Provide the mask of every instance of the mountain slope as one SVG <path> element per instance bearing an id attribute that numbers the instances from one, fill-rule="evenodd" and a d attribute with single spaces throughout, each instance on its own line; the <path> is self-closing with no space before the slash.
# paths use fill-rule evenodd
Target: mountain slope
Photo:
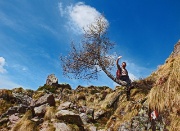
<path id="1" fill-rule="evenodd" d="M 133 82 L 133 87 L 131 90 L 131 96 L 130 101 L 126 101 L 126 92 L 123 86 L 117 86 L 114 91 L 110 88 L 105 86 L 100 87 L 94 86 L 84 87 L 79 85 L 74 91 L 69 84 L 58 84 L 58 79 L 53 75 L 48 76 L 46 83 L 44 86 L 39 87 L 37 91 L 25 90 L 22 88 L 16 88 L 12 90 L 8 90 L 4 89 L 0 90 L 0 123 L 1 131 L 6 131 L 10 130 L 15 131 L 25 131 L 23 130 L 32 131 L 107 131 L 143 131 L 148 130 L 175 131 L 180 130 L 180 40 L 175 46 L 173 52 L 163 65 L 159 66 L 159 68 L 148 77 L 137 81 Z"/>

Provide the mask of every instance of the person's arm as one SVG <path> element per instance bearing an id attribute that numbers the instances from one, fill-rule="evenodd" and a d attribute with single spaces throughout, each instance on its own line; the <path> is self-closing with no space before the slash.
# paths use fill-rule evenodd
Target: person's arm
<path id="1" fill-rule="evenodd" d="M 119 66 L 118 62 L 120 61 L 118 60 L 122 58 L 122 56 L 119 56 L 116 61 L 117 68 Z"/>

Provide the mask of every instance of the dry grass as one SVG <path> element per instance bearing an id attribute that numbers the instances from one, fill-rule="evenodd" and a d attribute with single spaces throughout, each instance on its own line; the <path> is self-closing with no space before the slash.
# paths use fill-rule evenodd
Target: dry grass
<path id="1" fill-rule="evenodd" d="M 112 124 L 114 125 L 113 128 L 115 131 L 118 130 L 119 126 L 126 121 L 128 121 L 132 119 L 132 118 L 138 114 L 138 110 L 141 108 L 141 104 L 139 103 L 133 103 L 130 101 L 126 101 L 126 95 L 124 94 L 120 96 L 117 108 L 113 115 L 114 118 L 114 116 L 116 117 L 116 121 L 115 121 L 110 118 L 106 125 L 107 128 L 111 126 Z"/>
<path id="2" fill-rule="evenodd" d="M 117 96 L 119 92 L 115 92 L 111 93 L 107 95 L 105 100 L 102 102 L 101 107 L 102 108 L 106 109 L 107 107 L 108 109 L 108 106 L 112 99 Z"/>
<path id="3" fill-rule="evenodd" d="M 45 121 L 39 126 L 38 127 L 38 131 L 42 130 L 41 131 L 43 130 L 44 131 L 55 131 L 56 129 L 53 124 L 54 123 L 50 123 L 49 121 Z"/>
<path id="4" fill-rule="evenodd" d="M 48 120 L 54 119 L 55 118 L 55 114 L 56 112 L 55 107 L 47 107 L 46 112 L 44 118 L 45 121 Z"/>
<path id="5" fill-rule="evenodd" d="M 77 94 L 77 99 L 80 100 L 86 100 L 86 94 L 83 92 L 81 92 Z"/>
<path id="6" fill-rule="evenodd" d="M 180 130 L 180 56 L 178 56 L 174 58 L 169 58 L 164 65 L 159 68 L 157 72 L 155 72 L 156 76 L 155 77 L 156 81 L 156 85 L 152 88 L 148 96 L 148 100 L 150 109 L 153 110 L 157 109 L 160 113 L 160 114 L 166 111 L 169 112 L 164 117 L 169 119 L 170 125 L 168 123 L 167 128 L 171 131 L 176 131 Z"/>
<path id="7" fill-rule="evenodd" d="M 37 91 L 33 94 L 32 98 L 35 100 L 36 100 L 45 94 L 45 92 L 43 91 Z"/>
<path id="8" fill-rule="evenodd" d="M 11 131 L 37 131 L 36 123 L 30 120 L 32 117 L 32 113 L 30 110 L 26 112 L 24 116 L 20 119 L 12 129 Z"/>
<path id="9" fill-rule="evenodd" d="M 68 127 L 70 127 L 72 131 L 80 131 L 80 129 L 77 125 L 73 124 L 68 124 Z"/>
<path id="10" fill-rule="evenodd" d="M 167 108 L 172 111 L 173 105 L 178 105 L 180 106 L 180 68 L 180 56 L 175 59 L 169 60 L 168 63 L 159 68 L 159 70 L 155 73 L 159 75 L 157 75 L 157 79 L 156 84 L 152 89 L 149 94 L 148 98 L 149 102 L 149 106 L 151 109 L 155 109 L 161 112 L 162 110 L 163 112 L 164 108 Z"/>
<path id="11" fill-rule="evenodd" d="M 170 131 L 180 131 L 180 117 L 176 115 L 175 116 L 171 116 L 171 122 L 170 127 Z"/>
<path id="12" fill-rule="evenodd" d="M 20 123 L 19 124 L 19 125 L 13 128 L 12 131 L 37 131 L 35 122 L 33 122 L 30 120 L 26 120 Z"/>
<path id="13" fill-rule="evenodd" d="M 154 110 L 158 110 L 160 112 L 164 110 L 164 108 L 166 105 L 167 94 L 164 93 L 164 89 L 162 87 L 158 86 L 157 87 L 153 87 L 151 90 L 148 98 L 149 104 L 150 109 Z"/>
<path id="14" fill-rule="evenodd" d="M 12 92 L 11 90 L 4 89 L 0 89 L 0 98 L 2 98 L 6 100 L 9 100 L 13 97 Z"/>
<path id="15" fill-rule="evenodd" d="M 0 100 L 0 116 L 7 111 L 8 108 L 13 106 L 14 105 L 5 100 L 1 99 Z"/>
<path id="16" fill-rule="evenodd" d="M 49 125 L 49 127 L 45 130 L 48 131 L 56 131 L 55 127 L 53 125 Z"/>

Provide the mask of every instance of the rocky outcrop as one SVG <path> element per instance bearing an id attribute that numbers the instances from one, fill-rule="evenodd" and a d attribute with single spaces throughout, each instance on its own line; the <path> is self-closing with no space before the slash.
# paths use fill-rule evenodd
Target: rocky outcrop
<path id="1" fill-rule="evenodd" d="M 33 100 L 31 101 L 31 105 L 29 106 L 34 107 L 38 107 L 39 106 L 47 103 L 48 104 L 51 106 L 55 106 L 55 99 L 53 95 L 54 94 L 46 94 L 44 95 L 38 99 L 37 100 Z"/>
<path id="2" fill-rule="evenodd" d="M 46 82 L 46 85 L 51 85 L 49 86 L 56 85 L 58 84 L 58 80 L 54 74 L 50 74 L 52 75 L 48 75 Z"/>
<path id="3" fill-rule="evenodd" d="M 60 120 L 62 120 L 69 123 L 79 125 L 77 126 L 82 126 L 83 124 L 83 123 L 80 116 L 79 115 L 74 113 L 74 112 L 66 110 L 61 110 L 56 113 L 56 118 Z"/>
<path id="4" fill-rule="evenodd" d="M 64 110 L 70 108 L 70 107 L 72 104 L 73 103 L 67 101 L 61 104 L 60 105 L 58 108 L 58 110 Z"/>
<path id="5" fill-rule="evenodd" d="M 23 104 L 23 105 L 27 105 L 27 106 L 31 103 L 32 97 L 29 96 L 25 94 L 21 93 L 12 93 L 13 97 L 15 98 L 17 102 Z"/>
<path id="6" fill-rule="evenodd" d="M 46 109 L 49 105 L 48 104 L 44 104 L 40 106 L 34 108 L 35 115 L 41 117 L 42 116 L 43 117 L 45 115 Z"/>
<path id="7" fill-rule="evenodd" d="M 174 47 L 174 52 L 173 50 L 172 56 L 175 57 L 179 55 L 180 55 L 180 40 L 179 40 Z"/>

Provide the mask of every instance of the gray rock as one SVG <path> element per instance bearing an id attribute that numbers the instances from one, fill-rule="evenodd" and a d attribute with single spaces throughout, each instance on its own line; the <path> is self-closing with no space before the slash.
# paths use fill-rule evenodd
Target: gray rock
<path id="1" fill-rule="evenodd" d="M 86 112 L 86 114 L 90 116 L 94 119 L 94 109 L 87 109 Z"/>
<path id="2" fill-rule="evenodd" d="M 92 126 L 90 126 L 88 131 L 97 131 L 97 127 L 90 125 Z"/>
<path id="3" fill-rule="evenodd" d="M 45 104 L 38 107 L 35 107 L 34 110 L 36 116 L 40 116 L 40 117 L 45 115 L 46 109 L 48 106 L 48 104 Z"/>
<path id="4" fill-rule="evenodd" d="M 17 111 L 18 107 L 19 106 L 13 106 L 15 107 L 11 107 L 7 110 L 6 115 L 11 115 L 19 112 Z"/>
<path id="5" fill-rule="evenodd" d="M 57 119 L 62 120 L 68 123 L 75 124 L 79 126 L 83 125 L 83 123 L 79 115 L 74 113 L 74 112 L 66 110 L 62 110 L 58 111 L 55 115 Z"/>
<path id="6" fill-rule="evenodd" d="M 47 103 L 51 106 L 55 106 L 55 99 L 53 95 L 54 94 L 45 94 L 45 95 L 41 97 L 37 100 L 36 101 L 32 100 L 31 103 L 31 105 L 29 106 L 34 107 L 38 107 L 39 106 Z"/>
<path id="7" fill-rule="evenodd" d="M 21 93 L 12 93 L 13 97 L 17 100 L 15 101 L 18 101 L 18 103 L 28 106 L 30 105 L 32 98 L 25 94 Z"/>
<path id="8" fill-rule="evenodd" d="M 70 106 L 72 103 L 67 101 L 67 102 L 60 104 L 60 107 L 59 105 L 58 110 L 64 110 L 70 108 Z"/>
<path id="9" fill-rule="evenodd" d="M 52 75 L 48 75 L 46 82 L 46 86 L 47 85 L 53 86 L 51 85 L 57 85 L 58 84 L 58 80 L 55 76 L 54 74 L 50 74 Z"/>
<path id="10" fill-rule="evenodd" d="M 112 107 L 113 104 L 118 100 L 119 96 L 123 94 L 123 91 L 118 92 L 120 91 L 114 92 L 114 95 L 112 95 L 112 97 L 109 101 L 108 105 L 106 106 L 111 107 Z"/>
<path id="11" fill-rule="evenodd" d="M 9 121 L 13 124 L 18 123 L 16 122 L 20 119 L 18 115 L 14 114 L 9 116 Z"/>
<path id="12" fill-rule="evenodd" d="M 0 116 L 0 119 L 6 116 L 9 116 L 16 113 L 25 113 L 27 108 L 29 107 L 26 106 L 21 104 L 17 106 L 11 107 L 4 113 Z"/>
<path id="13" fill-rule="evenodd" d="M 29 108 L 25 105 L 20 104 L 20 105 L 12 107 L 11 107 L 2 115 L 4 116 L 9 115 L 7 116 L 17 113 L 25 113 L 27 108 Z"/>
<path id="14" fill-rule="evenodd" d="M 90 120 L 86 113 L 81 113 L 80 116 L 84 125 L 90 122 Z"/>
<path id="15" fill-rule="evenodd" d="M 71 131 L 71 128 L 69 127 L 64 123 L 54 123 L 54 126 L 56 130 L 54 131 Z"/>
<path id="16" fill-rule="evenodd" d="M 75 115 L 75 113 L 71 111 L 67 110 L 61 110 L 57 112 L 56 115 L 58 117 L 66 115 Z"/>
<path id="17" fill-rule="evenodd" d="M 95 111 L 94 116 L 94 120 L 97 120 L 98 119 L 106 113 L 106 111 L 102 109 L 97 110 L 99 111 Z"/>
<path id="18" fill-rule="evenodd" d="M 25 113 L 27 111 L 28 107 L 27 105 L 20 104 L 17 109 L 18 113 Z"/>

